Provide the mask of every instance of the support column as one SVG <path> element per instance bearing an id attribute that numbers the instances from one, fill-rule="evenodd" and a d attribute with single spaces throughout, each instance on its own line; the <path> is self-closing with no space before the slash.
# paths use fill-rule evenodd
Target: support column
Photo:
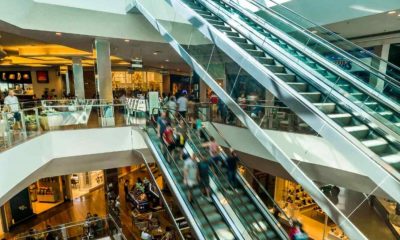
<path id="1" fill-rule="evenodd" d="M 72 61 L 72 71 L 73 71 L 75 96 L 79 99 L 85 99 L 84 80 L 82 63 L 80 58 L 73 58 Z"/>
<path id="2" fill-rule="evenodd" d="M 387 61 L 389 56 L 390 44 L 383 44 L 383 45 L 375 47 L 374 50 L 374 51 L 376 55 L 381 57 L 382 59 Z M 378 78 L 374 76 L 370 76 L 370 85 L 371 83 L 374 87 L 375 85 L 375 89 L 381 92 L 383 91 L 384 87 L 384 81 L 379 79 Z M 380 72 L 386 73 L 387 65 L 385 62 L 380 62 L 372 60 L 371 65 L 374 67 L 378 68 Z"/>
<path id="3" fill-rule="evenodd" d="M 96 84 L 99 98 L 107 101 L 108 102 L 113 102 L 112 81 L 111 65 L 110 52 L 110 43 L 106 40 L 96 39 L 94 44 L 95 48 L 94 51 L 96 59 Z"/>

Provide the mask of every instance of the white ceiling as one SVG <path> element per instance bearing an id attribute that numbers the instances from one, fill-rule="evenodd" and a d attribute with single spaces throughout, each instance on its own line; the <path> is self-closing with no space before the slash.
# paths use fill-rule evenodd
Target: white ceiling
<path id="1" fill-rule="evenodd" d="M 164 69 L 174 71 L 188 72 L 191 70 L 167 43 L 158 43 L 138 41 L 131 40 L 127 42 L 123 39 L 117 39 L 107 38 L 111 44 L 111 54 L 124 60 L 128 61 L 133 58 L 142 58 L 145 67 L 150 68 Z M 62 36 L 58 36 L 53 32 L 49 32 L 29 30 L 24 30 L 3 22 L 0 22 L 0 33 L 2 36 L 0 39 L 0 46 L 26 45 L 31 46 L 47 44 L 56 44 L 74 48 L 92 53 L 92 47 L 95 37 L 75 34 L 67 34 L 63 33 Z M 157 55 L 152 54 L 158 51 Z M 15 55 L 19 53 L 11 53 Z"/>
<path id="2" fill-rule="evenodd" d="M 393 32 L 400 31 L 400 7 L 392 14 L 388 14 L 388 12 L 381 13 L 358 18 L 339 22 L 332 24 L 326 25 L 327 28 L 347 38 L 361 37 L 366 36 Z"/>

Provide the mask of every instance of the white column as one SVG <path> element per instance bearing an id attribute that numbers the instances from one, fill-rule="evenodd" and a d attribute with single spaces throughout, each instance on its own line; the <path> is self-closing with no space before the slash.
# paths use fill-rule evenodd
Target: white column
<path id="1" fill-rule="evenodd" d="M 97 39 L 95 41 L 95 45 L 96 67 L 97 72 L 96 74 L 97 88 L 100 99 L 104 99 L 108 102 L 113 102 L 112 81 L 111 65 L 110 52 L 110 44 L 107 40 Z"/>
<path id="2" fill-rule="evenodd" d="M 74 86 L 75 96 L 79 99 L 83 99 L 85 98 L 84 81 L 83 70 L 82 63 L 80 58 L 73 58 L 72 61 L 72 66 L 74 81 Z"/>

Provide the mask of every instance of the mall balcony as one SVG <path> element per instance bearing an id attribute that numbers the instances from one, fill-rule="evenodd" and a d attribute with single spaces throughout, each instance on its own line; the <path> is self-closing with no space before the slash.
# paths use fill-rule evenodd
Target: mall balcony
<path id="1" fill-rule="evenodd" d="M 1 92 L 0 133 L 0 238 L 11 239 L 355 239 L 400 239 L 400 176 L 398 172 L 400 159 L 400 72 L 398 22 L 400 5 L 396 0 L 335 3 L 296 0 L 240 1 L 218 0 L 92 0 L 84 1 L 46 0 L 16 0 L 0 2 L 0 86 Z"/>

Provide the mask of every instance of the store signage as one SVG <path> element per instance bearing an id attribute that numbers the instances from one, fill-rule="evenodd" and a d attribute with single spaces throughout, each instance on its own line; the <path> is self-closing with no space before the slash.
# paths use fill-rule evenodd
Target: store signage
<path id="1" fill-rule="evenodd" d="M 0 81 L 4 83 L 32 83 L 31 72 L 29 71 L 0 71 Z"/>
<path id="2" fill-rule="evenodd" d="M 33 211 L 32 210 L 28 188 L 26 188 L 12 198 L 11 198 L 9 202 L 10 204 L 11 213 L 14 224 L 17 224 L 22 221 L 34 215 Z"/>

